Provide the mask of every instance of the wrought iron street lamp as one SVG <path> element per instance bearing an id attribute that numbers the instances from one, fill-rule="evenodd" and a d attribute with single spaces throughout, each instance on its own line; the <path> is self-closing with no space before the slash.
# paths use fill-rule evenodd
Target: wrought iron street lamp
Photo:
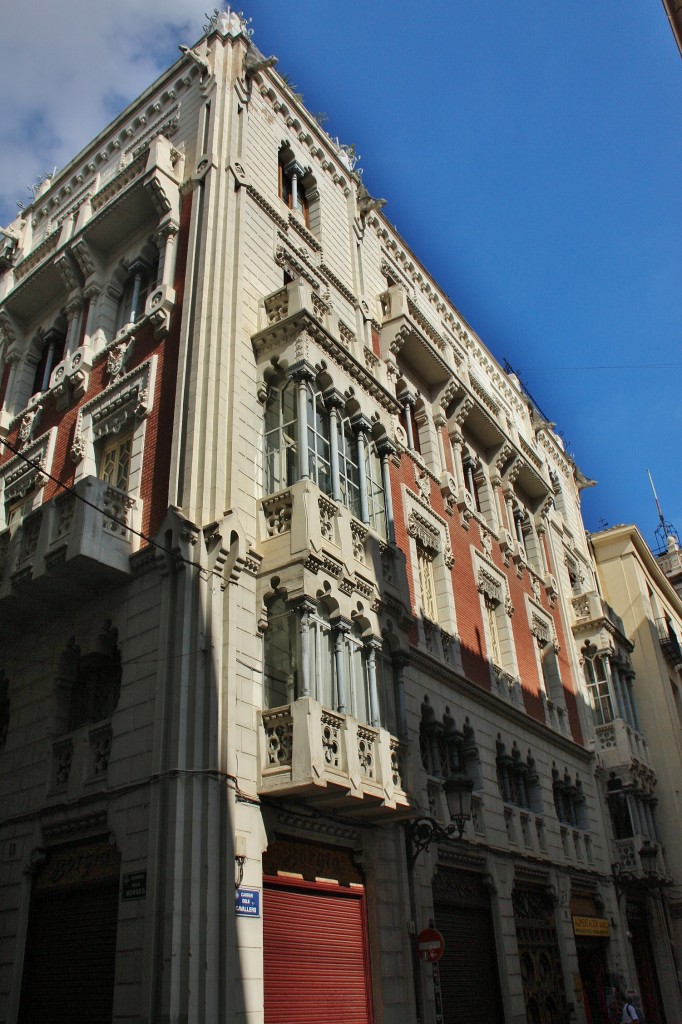
<path id="1" fill-rule="evenodd" d="M 612 864 L 612 875 L 618 903 L 626 891 L 647 890 L 655 891 L 669 884 L 657 871 L 658 857 L 658 845 L 651 842 L 648 838 L 643 841 L 642 846 L 638 852 L 643 873 L 640 875 L 630 871 L 624 871 L 620 863 Z"/>
<path id="2" fill-rule="evenodd" d="M 456 772 L 446 778 L 443 784 L 451 824 L 443 826 L 431 817 L 420 817 L 411 822 L 409 831 L 410 845 L 409 855 L 411 869 L 421 852 L 428 849 L 432 842 L 461 839 L 466 822 L 471 819 L 473 780 L 462 772 Z"/>

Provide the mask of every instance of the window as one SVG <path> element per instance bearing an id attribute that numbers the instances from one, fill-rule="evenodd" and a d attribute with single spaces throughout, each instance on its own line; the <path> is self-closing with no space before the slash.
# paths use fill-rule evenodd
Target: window
<path id="1" fill-rule="evenodd" d="M 502 660 L 498 622 L 497 618 L 499 602 L 486 593 L 484 596 L 484 601 L 486 617 L 490 659 L 496 666 L 502 666 Z"/>
<path id="2" fill-rule="evenodd" d="M 467 452 L 462 452 L 462 467 L 465 487 L 472 499 L 474 508 L 477 512 L 481 513 L 481 505 L 478 484 L 475 476 L 476 466 L 474 460 Z"/>
<path id="3" fill-rule="evenodd" d="M 6 526 L 9 530 L 11 534 L 21 525 L 22 519 L 32 511 L 35 494 L 32 491 L 29 495 L 25 495 L 10 502 L 8 502 L 6 512 Z"/>
<path id="4" fill-rule="evenodd" d="M 52 372 L 56 365 L 63 360 L 65 344 L 65 333 L 54 328 L 45 333 L 39 360 L 36 366 L 32 387 L 31 395 L 47 391 Z"/>
<path id="5" fill-rule="evenodd" d="M 442 719 L 438 719 L 427 695 L 425 695 L 421 708 L 420 737 L 420 751 L 422 764 L 427 775 L 434 779 L 444 780 L 453 775 L 464 774 L 471 780 L 471 788 L 480 790 L 482 786 L 480 761 L 476 745 L 474 732 L 467 717 L 462 728 L 458 728 L 455 720 L 451 713 L 450 707 L 446 706 Z"/>
<path id="6" fill-rule="evenodd" d="M 394 735 L 398 735 L 396 684 L 396 676 L 390 649 L 387 643 L 384 643 L 376 659 L 377 687 L 379 697 L 380 715 L 380 725 Z"/>
<path id="7" fill-rule="evenodd" d="M 346 638 L 345 651 L 345 666 L 348 694 L 348 712 L 360 721 L 367 722 L 371 721 L 371 705 L 369 688 L 368 658 L 359 624 L 355 623 Z"/>
<path id="8" fill-rule="evenodd" d="M 368 514 L 368 522 L 371 527 L 383 536 L 386 536 L 385 497 L 382 482 L 380 458 L 373 443 L 368 446 L 366 454 L 366 490 Z"/>
<path id="9" fill-rule="evenodd" d="M 305 186 L 303 180 L 306 173 L 299 163 L 294 159 L 289 149 L 286 148 L 280 151 L 279 162 L 279 196 L 289 209 L 298 212 L 303 218 L 307 227 L 309 223 L 309 209 Z"/>
<path id="10" fill-rule="evenodd" d="M 264 488 L 265 494 L 271 494 L 283 489 L 295 482 L 299 478 L 297 439 L 298 424 L 296 386 L 292 380 L 288 379 L 279 386 L 269 388 L 265 408 L 265 447 Z"/>
<path id="11" fill-rule="evenodd" d="M 356 518 L 360 518 L 360 495 L 359 472 L 357 457 L 357 442 L 349 420 L 337 418 L 337 435 L 339 462 L 339 482 L 341 501 L 344 506 L 348 508 Z"/>
<path id="12" fill-rule="evenodd" d="M 597 654 L 596 649 L 588 644 L 583 650 L 583 669 L 591 702 L 594 712 L 597 725 L 604 725 L 613 721 L 614 717 L 613 703 L 604 660 L 603 656 Z"/>
<path id="13" fill-rule="evenodd" d="M 278 596 L 268 605 L 268 622 L 264 637 L 263 673 L 264 677 L 263 705 L 267 709 L 280 707 L 307 695 L 327 708 L 353 716 L 360 721 L 392 728 L 396 725 L 395 687 L 390 656 L 378 656 L 373 643 L 368 643 L 359 622 L 336 624 L 323 604 L 311 609 L 310 604 L 293 611 L 282 596 Z M 301 664 L 301 650 L 307 650 L 306 664 Z M 372 722 L 373 708 L 378 710 L 378 721 Z"/>
<path id="14" fill-rule="evenodd" d="M 152 282 L 152 268 L 146 260 L 139 258 L 131 263 L 128 276 L 124 284 L 122 293 L 119 300 L 116 321 L 116 333 L 128 324 L 137 322 L 144 315 L 146 301 Z"/>
<path id="15" fill-rule="evenodd" d="M 421 449 L 418 424 L 415 417 L 414 400 L 411 395 L 403 396 L 401 411 L 399 415 L 399 421 L 407 437 L 408 448 L 421 454 Z"/>
<path id="16" fill-rule="evenodd" d="M 309 616 L 308 632 L 309 676 L 312 682 L 311 695 L 327 708 L 338 708 L 340 703 L 337 687 L 334 650 L 334 638 L 328 612 L 322 607 L 318 607 L 317 611 Z"/>
<path id="17" fill-rule="evenodd" d="M 264 644 L 264 687 L 263 704 L 266 709 L 279 707 L 290 703 L 296 698 L 296 669 L 297 623 L 295 614 L 288 607 L 284 599 L 278 596 L 268 607 L 268 621 Z"/>
<path id="18" fill-rule="evenodd" d="M 128 431 L 121 436 L 117 435 L 109 435 L 102 444 L 98 470 L 98 475 L 103 481 L 120 490 L 127 491 L 129 486 L 131 457 L 133 437 L 132 432 Z"/>
<path id="19" fill-rule="evenodd" d="M 536 531 L 534 522 L 529 512 L 526 510 L 522 515 L 520 522 L 522 545 L 529 563 L 534 568 L 537 573 L 543 575 L 545 571 L 540 540 Z"/>
<path id="20" fill-rule="evenodd" d="M 506 747 L 498 733 L 496 744 L 496 766 L 499 791 L 504 802 L 513 804 L 518 807 L 530 809 L 535 813 L 542 813 L 543 809 L 542 795 L 535 761 L 529 748 L 526 759 L 522 759 L 521 753 L 514 741 L 511 754 L 507 753 Z"/>
<path id="21" fill-rule="evenodd" d="M 433 552 L 425 547 L 418 539 L 416 545 L 417 561 L 422 611 L 425 618 L 434 623 L 438 621 L 438 617 L 433 562 Z"/>
<path id="22" fill-rule="evenodd" d="M 310 477 L 325 494 L 330 495 L 332 491 L 332 484 L 330 454 L 329 417 L 322 395 L 307 388 L 308 455 Z"/>
<path id="23" fill-rule="evenodd" d="M 269 495 L 292 485 L 303 475 L 303 467 L 307 467 L 307 475 L 323 492 L 344 504 L 352 514 L 386 537 L 385 497 L 381 461 L 373 441 L 367 441 L 364 436 L 360 439 L 348 419 L 339 415 L 336 409 L 329 410 L 321 392 L 307 383 L 303 385 L 290 379 L 284 379 L 270 386 L 266 396 L 264 414 L 264 492 Z M 299 459 L 298 440 L 300 431 L 299 410 L 305 417 L 305 443 L 307 450 Z M 335 446 L 337 457 L 334 469 L 333 450 Z"/>
<path id="24" fill-rule="evenodd" d="M 582 785 L 577 773 L 573 782 L 566 768 L 562 777 L 557 767 L 553 764 L 552 772 L 555 809 L 560 822 L 582 829 L 589 828 L 585 804 L 585 798 Z"/>

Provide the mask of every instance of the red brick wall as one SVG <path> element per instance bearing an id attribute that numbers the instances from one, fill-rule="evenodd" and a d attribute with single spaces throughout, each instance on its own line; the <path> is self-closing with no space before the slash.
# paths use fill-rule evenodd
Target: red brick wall
<path id="1" fill-rule="evenodd" d="M 480 601 L 470 548 L 472 543 L 481 551 L 478 524 L 472 519 L 469 530 L 462 527 L 459 510 L 449 516 L 437 482 L 430 477 L 430 505 L 437 514 L 448 523 L 450 539 L 455 561 L 451 574 L 464 674 L 471 681 L 485 689 L 490 689 L 490 673 Z M 532 595 L 528 571 L 524 570 L 520 580 L 514 566 L 505 567 L 501 552 L 493 545 L 492 561 L 508 580 L 511 600 L 515 610 L 511 622 L 525 709 L 536 720 L 545 721 L 535 639 L 530 630 L 526 608 L 525 595 Z M 398 547 L 405 553 L 405 570 L 412 612 L 416 619 L 418 612 L 415 599 L 416 591 L 409 551 L 409 540 L 402 497 L 402 485 L 417 494 L 414 461 L 408 453 L 402 453 L 399 468 L 392 468 L 392 487 L 396 540 Z M 558 658 L 564 688 L 572 735 L 580 743 L 581 737 L 575 694 L 575 686 L 566 652 L 566 636 L 557 605 L 553 610 L 543 590 L 540 603 L 547 614 L 553 619 L 561 649 Z M 416 645 L 418 636 L 415 620 L 409 641 Z M 445 445 L 446 454 L 450 447 L 448 441 Z"/>
<path id="2" fill-rule="evenodd" d="M 141 531 L 151 537 L 158 529 L 167 509 L 170 462 L 179 343 L 192 198 L 191 194 L 183 199 L 175 276 L 176 304 L 171 314 L 169 331 L 164 338 L 157 340 L 150 324 L 141 326 L 135 337 L 135 344 L 127 370 L 132 370 L 153 355 L 158 356 L 154 404 L 147 418 L 140 496 L 144 507 Z M 62 411 L 58 410 L 54 395 L 48 395 L 43 405 L 37 436 L 43 434 L 55 426 L 59 427 L 50 474 L 57 480 L 47 480 L 42 499 L 49 502 L 60 490 L 59 483 L 69 485 L 74 483 L 75 468 L 69 454 L 73 441 L 79 408 L 99 393 L 109 383 L 105 377 L 106 359 L 100 359 L 91 371 L 86 395 L 77 403 Z M 13 452 L 0 444 L 0 466 L 13 457 Z M 19 427 L 17 423 L 8 436 L 9 443 L 16 448 Z M 3 387 L 7 383 L 3 374 Z"/>

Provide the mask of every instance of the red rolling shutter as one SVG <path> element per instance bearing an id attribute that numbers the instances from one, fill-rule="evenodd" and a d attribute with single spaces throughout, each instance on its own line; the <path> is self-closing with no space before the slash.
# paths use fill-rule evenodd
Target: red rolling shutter
<path id="1" fill-rule="evenodd" d="M 263 900 L 265 996 L 265 1024 L 363 1024 L 372 1024 L 371 989 L 367 944 L 364 891 L 329 885 L 282 882 L 271 878 L 265 884 Z"/>

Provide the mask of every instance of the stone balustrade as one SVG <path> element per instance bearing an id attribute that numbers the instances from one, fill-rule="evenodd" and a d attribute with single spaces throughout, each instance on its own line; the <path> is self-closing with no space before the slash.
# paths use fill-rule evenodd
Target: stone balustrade
<path id="1" fill-rule="evenodd" d="M 326 808 L 334 808 L 341 813 L 361 812 L 364 817 L 370 814 L 382 815 L 389 811 L 404 811 L 409 808 L 404 777 L 404 761 L 402 744 L 383 728 L 374 728 L 350 716 L 329 710 L 312 698 L 300 698 L 289 705 L 261 712 L 259 792 L 263 795 L 284 797 L 303 796 L 312 801 L 323 800 Z"/>

